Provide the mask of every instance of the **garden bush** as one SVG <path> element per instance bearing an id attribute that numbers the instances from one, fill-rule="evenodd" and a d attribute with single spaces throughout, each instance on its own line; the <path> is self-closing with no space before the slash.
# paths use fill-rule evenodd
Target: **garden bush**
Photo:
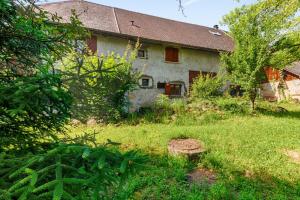
<path id="1" fill-rule="evenodd" d="M 64 59 L 62 63 L 58 68 L 65 79 L 64 84 L 71 93 L 74 99 L 71 110 L 72 114 L 72 118 L 74 118 L 84 122 L 91 118 L 93 118 L 99 121 L 110 122 L 116 122 L 126 116 L 128 112 L 129 102 L 127 96 L 128 92 L 132 90 L 137 86 L 139 75 L 140 74 L 132 70 L 132 63 L 135 59 L 136 51 L 138 47 L 138 42 L 135 49 L 128 48 L 123 57 L 112 52 L 107 55 L 98 56 L 97 53 L 93 54 L 88 53 L 84 50 L 79 52 L 74 52 Z M 132 51 L 130 55 L 126 55 L 128 51 Z"/>
<path id="2" fill-rule="evenodd" d="M 154 104 L 154 110 L 160 113 L 164 112 L 163 113 L 168 115 L 177 114 L 183 114 L 186 109 L 186 107 L 187 103 L 185 99 L 180 98 L 176 99 L 172 99 L 166 95 L 162 94 L 161 94 L 157 96 L 157 97 Z"/>
<path id="3" fill-rule="evenodd" d="M 221 96 L 223 92 L 222 90 L 224 86 L 224 80 L 220 76 L 212 77 L 212 76 L 208 74 L 206 75 L 201 75 L 197 78 L 195 79 L 191 89 L 191 97 L 194 98 L 208 98 L 212 97 Z"/>

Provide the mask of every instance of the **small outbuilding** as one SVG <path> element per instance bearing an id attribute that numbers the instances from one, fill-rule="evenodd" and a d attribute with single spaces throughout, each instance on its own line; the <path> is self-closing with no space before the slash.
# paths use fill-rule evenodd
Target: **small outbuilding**
<path id="1" fill-rule="evenodd" d="M 284 92 L 286 96 L 296 100 L 300 101 L 300 62 L 296 62 L 291 65 L 287 67 L 283 70 L 284 84 L 285 92 Z M 270 67 L 265 69 L 267 79 L 265 83 L 262 84 L 262 96 L 266 99 L 273 101 L 279 100 L 281 97 L 280 98 L 280 93 L 278 88 L 280 81 L 280 71 Z"/>

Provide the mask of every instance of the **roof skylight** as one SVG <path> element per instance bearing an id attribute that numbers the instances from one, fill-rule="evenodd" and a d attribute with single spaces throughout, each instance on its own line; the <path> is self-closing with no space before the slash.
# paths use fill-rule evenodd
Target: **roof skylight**
<path id="1" fill-rule="evenodd" d="M 214 31 L 209 30 L 210 33 L 217 36 L 221 36 L 222 34 L 220 32 Z"/>

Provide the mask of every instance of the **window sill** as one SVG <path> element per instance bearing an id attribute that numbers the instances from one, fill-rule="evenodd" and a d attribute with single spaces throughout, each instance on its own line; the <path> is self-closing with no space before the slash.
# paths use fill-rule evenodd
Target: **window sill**
<path id="1" fill-rule="evenodd" d="M 155 87 L 151 86 L 138 86 L 142 89 L 153 89 Z"/>
<path id="2" fill-rule="evenodd" d="M 168 61 L 164 61 L 165 63 L 172 64 L 181 64 L 181 62 L 176 62 Z"/>
<path id="3" fill-rule="evenodd" d="M 183 96 L 181 95 L 169 95 L 169 98 L 175 98 L 173 99 L 178 98 L 183 98 Z"/>

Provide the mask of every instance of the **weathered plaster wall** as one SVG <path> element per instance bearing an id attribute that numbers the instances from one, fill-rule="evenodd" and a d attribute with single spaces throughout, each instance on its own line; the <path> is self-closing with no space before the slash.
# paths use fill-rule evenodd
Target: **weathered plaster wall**
<path id="1" fill-rule="evenodd" d="M 217 53 L 192 49 L 182 48 L 178 47 L 180 52 L 179 59 L 179 63 L 171 63 L 165 62 L 165 47 L 170 45 L 164 44 L 142 44 L 146 47 L 148 54 L 148 59 L 142 59 L 138 58 L 134 63 L 133 68 L 139 70 L 143 74 L 153 77 L 154 83 L 154 87 L 151 89 L 138 89 L 130 94 L 129 97 L 132 103 L 132 110 L 136 109 L 142 106 L 149 106 L 155 99 L 157 95 L 165 91 L 157 88 L 157 82 L 164 82 L 181 81 L 185 83 L 185 87 L 189 88 L 189 70 L 195 71 L 218 72 L 219 68 L 219 56 Z M 113 51 L 121 55 L 123 54 L 126 49 L 128 42 L 128 40 L 110 36 L 98 35 L 97 45 L 98 53 L 103 54 Z"/>
<path id="2" fill-rule="evenodd" d="M 262 84 L 262 96 L 268 99 L 272 100 L 276 100 L 280 97 L 278 89 L 279 82 L 277 81 L 278 82 L 274 82 L 266 83 Z M 294 79 L 296 80 L 286 81 L 287 87 L 288 88 L 285 92 L 286 95 L 294 99 L 298 99 L 300 102 L 300 79 Z"/>

